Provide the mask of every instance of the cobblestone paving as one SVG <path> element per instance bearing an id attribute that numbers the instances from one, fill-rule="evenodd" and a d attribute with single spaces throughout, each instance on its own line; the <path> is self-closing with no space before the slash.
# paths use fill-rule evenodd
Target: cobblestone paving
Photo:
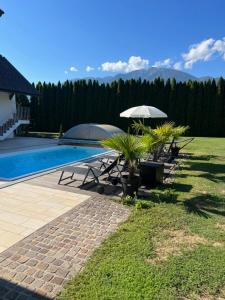
<path id="1" fill-rule="evenodd" d="M 89 257 L 92 253 L 108 235 L 114 231 L 120 222 L 125 221 L 129 214 L 128 209 L 119 204 L 117 204 L 108 199 L 101 196 L 97 196 L 89 199 L 73 209 L 46 225 L 23 240 L 19 242 L 0 254 L 0 299 L 24 300 L 39 299 L 54 299 L 57 294 L 69 279 L 77 273 L 82 268 Z"/>

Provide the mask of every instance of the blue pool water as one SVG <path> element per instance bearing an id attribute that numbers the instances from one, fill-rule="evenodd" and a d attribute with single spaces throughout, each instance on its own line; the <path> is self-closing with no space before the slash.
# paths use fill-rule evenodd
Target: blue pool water
<path id="1" fill-rule="evenodd" d="M 76 162 L 96 156 L 108 151 L 102 148 L 101 148 L 87 147 L 58 146 L 45 149 L 28 151 L 13 153 L 6 155 L 0 155 L 0 180 L 13 180 L 36 173 L 44 171 L 61 166 L 67 164 Z"/>

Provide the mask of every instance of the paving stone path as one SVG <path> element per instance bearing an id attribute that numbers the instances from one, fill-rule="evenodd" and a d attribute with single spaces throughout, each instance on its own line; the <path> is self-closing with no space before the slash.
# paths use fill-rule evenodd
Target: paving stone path
<path id="1" fill-rule="evenodd" d="M 39 299 L 54 299 L 65 283 L 81 269 L 94 250 L 98 247 L 105 238 L 116 229 L 119 223 L 125 221 L 129 214 L 129 210 L 123 206 L 101 196 L 98 196 L 90 198 L 78 206 L 51 222 L 0 254 L 0 299 L 24 300 Z"/>

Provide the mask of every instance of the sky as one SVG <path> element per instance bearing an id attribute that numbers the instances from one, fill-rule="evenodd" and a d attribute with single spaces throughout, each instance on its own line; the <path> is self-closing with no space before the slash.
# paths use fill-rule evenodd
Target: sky
<path id="1" fill-rule="evenodd" d="M 0 19 L 0 54 L 6 57 L 26 78 L 32 82 L 44 81 L 51 82 L 63 81 L 67 79 L 90 77 L 102 77 L 153 66 L 175 68 L 189 73 L 196 76 L 225 76 L 225 0 L 108 0 L 0 0 L 0 8 L 6 12 Z"/>

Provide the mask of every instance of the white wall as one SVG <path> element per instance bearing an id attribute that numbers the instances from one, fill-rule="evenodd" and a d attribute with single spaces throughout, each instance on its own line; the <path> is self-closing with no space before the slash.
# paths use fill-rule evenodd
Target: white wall
<path id="1" fill-rule="evenodd" d="M 10 101 L 9 94 L 10 93 L 0 92 L 0 125 L 1 125 L 9 119 L 13 117 L 13 115 L 16 111 L 16 106 L 15 95 Z"/>

